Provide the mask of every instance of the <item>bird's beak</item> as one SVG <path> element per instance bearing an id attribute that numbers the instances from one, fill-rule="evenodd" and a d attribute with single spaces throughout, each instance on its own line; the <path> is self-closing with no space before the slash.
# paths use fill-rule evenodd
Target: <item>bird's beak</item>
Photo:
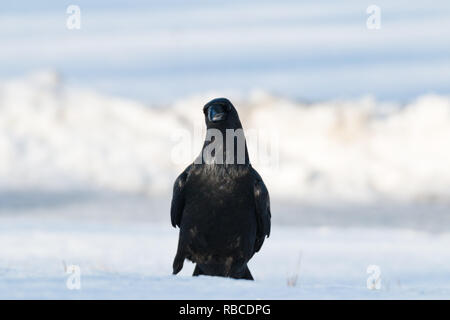
<path id="1" fill-rule="evenodd" d="M 208 117 L 209 121 L 213 122 L 217 122 L 225 120 L 227 114 L 215 106 L 213 105 L 208 108 Z"/>

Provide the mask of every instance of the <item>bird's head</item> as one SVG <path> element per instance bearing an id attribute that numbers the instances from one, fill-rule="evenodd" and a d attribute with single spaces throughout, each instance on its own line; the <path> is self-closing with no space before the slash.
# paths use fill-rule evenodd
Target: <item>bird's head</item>
<path id="1" fill-rule="evenodd" d="M 232 103 L 227 98 L 219 98 L 211 100 L 203 108 L 207 130 L 205 141 L 202 151 L 199 157 L 200 163 L 215 164 L 222 164 L 226 163 L 228 165 L 232 164 L 245 165 L 249 164 L 249 160 L 245 137 L 238 114 Z"/>
<path id="2" fill-rule="evenodd" d="M 205 116 L 205 120 L 207 128 L 224 129 L 238 129 L 242 127 L 239 117 L 236 110 L 233 105 L 228 99 L 224 98 L 216 98 L 207 103 L 203 108 L 203 112 Z"/>

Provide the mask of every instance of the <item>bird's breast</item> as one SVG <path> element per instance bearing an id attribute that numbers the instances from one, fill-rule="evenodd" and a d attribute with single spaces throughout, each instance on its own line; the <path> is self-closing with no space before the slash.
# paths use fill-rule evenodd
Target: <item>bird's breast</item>
<path id="1" fill-rule="evenodd" d="M 190 183 L 186 195 L 185 209 L 183 215 L 183 219 L 188 216 L 187 220 L 200 226 L 216 228 L 220 225 L 235 229 L 235 225 L 240 223 L 244 225 L 251 223 L 255 216 L 255 211 L 253 195 L 253 185 L 249 176 L 245 175 L 238 176 L 228 175 L 200 174 L 190 178 Z"/>

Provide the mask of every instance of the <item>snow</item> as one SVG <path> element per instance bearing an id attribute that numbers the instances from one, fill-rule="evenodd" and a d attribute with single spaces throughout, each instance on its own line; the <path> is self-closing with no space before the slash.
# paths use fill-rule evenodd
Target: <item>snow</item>
<path id="1" fill-rule="evenodd" d="M 80 0 L 81 30 L 66 29 L 67 9 L 55 0 L 45 0 L 34 3 L 0 2 L 0 201 L 0 298 L 126 299 L 135 298 L 162 299 L 327 299 L 409 299 L 450 298 L 450 148 L 450 59 L 450 25 L 450 6 L 447 0 L 437 0 L 432 7 L 422 1 L 376 1 L 381 10 L 381 30 L 366 29 L 368 3 L 353 0 L 342 3 L 324 0 L 318 5 L 285 0 L 275 1 L 176 1 L 176 6 L 165 1 L 136 1 L 99 3 Z M 245 130 L 251 161 L 263 178 L 271 194 L 273 220 L 272 235 L 249 265 L 256 282 L 206 277 L 192 278 L 193 265 L 187 262 L 180 276 L 170 275 L 178 234 L 168 223 L 172 182 L 197 155 L 204 137 L 203 104 L 219 95 L 229 97 L 238 109 Z M 366 284 L 368 265 L 380 266 L 381 290 L 368 290 Z M 81 290 L 69 290 L 66 285 L 71 264 L 81 267 Z"/>
<path id="2" fill-rule="evenodd" d="M 424 95 L 405 105 L 377 101 L 370 97 L 352 100 L 331 100 L 313 103 L 306 103 L 280 98 L 259 90 L 232 99 L 238 110 L 247 136 L 251 160 L 266 182 L 272 199 L 273 230 L 262 249 L 249 264 L 256 282 L 204 277 L 192 278 L 193 265 L 187 262 L 180 275 L 172 276 L 171 269 L 178 233 L 169 224 L 169 213 L 171 186 L 176 176 L 199 152 L 204 133 L 202 106 L 218 93 L 213 92 L 187 97 L 161 108 L 68 86 L 56 72 L 44 72 L 1 82 L 0 91 L 0 298 L 128 299 L 133 298 L 162 299 L 325 299 L 389 299 L 448 298 L 450 293 L 450 237 L 448 207 L 450 192 L 450 151 L 445 147 L 450 139 L 450 97 L 438 95 Z M 380 266 L 382 286 L 380 290 L 367 290 L 367 268 L 371 265 Z M 66 283 L 71 264 L 81 267 L 81 290 L 68 290 Z"/>
<path id="3" fill-rule="evenodd" d="M 72 299 L 248 299 L 387 299 L 448 298 L 450 293 L 450 233 L 425 231 L 414 228 L 389 227 L 380 222 L 369 222 L 363 217 L 350 227 L 317 225 L 305 216 L 300 216 L 296 223 L 284 223 L 282 217 L 290 210 L 297 211 L 301 206 L 274 204 L 274 223 L 271 237 L 267 239 L 262 249 L 252 260 L 249 266 L 255 278 L 254 282 L 201 276 L 192 278 L 193 264 L 186 262 L 183 271 L 177 276 L 171 275 L 171 267 L 176 248 L 178 231 L 170 226 L 168 214 L 169 199 L 113 194 L 66 195 L 56 194 L 44 196 L 39 194 L 20 207 L 12 203 L 0 206 L 0 298 L 49 299 L 53 298 Z M 64 269 L 71 265 L 78 265 L 81 269 L 81 290 L 69 290 L 65 284 L 69 276 Z M 366 273 L 368 265 L 378 265 L 381 271 L 381 290 L 368 290 L 365 283 L 370 275 Z M 343 221 L 355 218 L 344 211 L 330 210 L 329 216 L 340 214 Z M 288 286 L 288 280 L 298 275 L 296 286 Z M 22 199 L 31 199 L 30 194 L 15 194 Z M 156 210 L 164 216 L 155 215 Z"/>
<path id="4" fill-rule="evenodd" d="M 238 110 L 246 132 L 251 161 L 262 175 L 273 196 L 318 203 L 325 201 L 350 201 L 360 203 L 369 203 L 381 200 L 411 202 L 435 201 L 447 203 L 450 197 L 450 150 L 444 147 L 450 139 L 450 96 L 424 95 L 405 105 L 378 102 L 370 97 L 353 100 L 332 100 L 308 104 L 279 98 L 260 91 L 254 91 L 250 96 L 231 98 Z M 169 193 L 176 175 L 197 156 L 204 138 L 203 105 L 218 94 L 212 92 L 185 98 L 163 108 L 152 108 L 139 102 L 72 88 L 64 83 L 56 72 L 45 72 L 3 82 L 0 86 L 0 186 L 7 189 L 44 188 L 53 190 L 87 186 L 124 192 L 160 195 Z"/>

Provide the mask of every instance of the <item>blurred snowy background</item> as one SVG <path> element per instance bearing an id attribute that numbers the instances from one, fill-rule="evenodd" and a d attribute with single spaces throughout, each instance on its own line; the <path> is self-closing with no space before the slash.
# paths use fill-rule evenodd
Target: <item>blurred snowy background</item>
<path id="1" fill-rule="evenodd" d="M 446 1 L 379 1 L 372 3 L 357 1 L 318 1 L 308 4 L 291 1 L 100 1 L 43 1 L 0 3 L 0 244 L 0 297 L 123 298 L 403 298 L 450 298 L 450 148 L 450 4 Z M 203 123 L 202 105 L 217 95 L 229 97 L 237 108 L 245 129 L 278 134 L 277 165 L 254 162 L 272 196 L 273 234 L 250 265 L 257 282 L 251 284 L 217 279 L 189 279 L 192 265 L 187 264 L 180 278 L 169 277 L 178 232 L 170 227 L 169 213 L 172 182 L 187 163 L 174 162 L 173 151 L 179 142 L 176 132 L 192 132 Z M 83 290 L 73 291 L 66 289 L 64 266 L 79 264 L 83 275 Z M 382 290 L 372 291 L 366 289 L 367 265 L 379 265 L 382 272 Z M 81 30 L 68 30 L 66 9 L 71 3 L 81 8 Z M 381 30 L 368 30 L 366 9 L 371 3 L 381 8 Z M 300 276 L 295 288 L 285 285 L 292 274 Z M 193 133 L 192 150 L 204 138 Z M 250 153 L 255 152 L 255 145 L 249 144 Z"/>

